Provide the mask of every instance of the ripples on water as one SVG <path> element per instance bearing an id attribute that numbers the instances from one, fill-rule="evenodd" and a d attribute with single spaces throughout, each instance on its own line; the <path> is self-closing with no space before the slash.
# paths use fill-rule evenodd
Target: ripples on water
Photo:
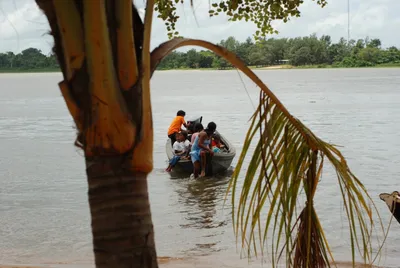
<path id="1" fill-rule="evenodd" d="M 0 81 L 0 238 L 0 263 L 90 262 L 92 258 L 91 240 L 86 180 L 82 153 L 73 146 L 75 131 L 70 117 L 57 87 L 57 83 L 62 77 L 58 74 L 0 74 Z M 155 138 L 154 154 L 155 168 L 149 178 L 149 188 L 159 256 L 166 256 L 190 258 L 201 267 L 247 267 L 247 260 L 240 260 L 236 248 L 231 219 L 230 200 L 222 207 L 230 173 L 216 178 L 194 180 L 174 173 L 170 175 L 164 172 L 167 163 L 164 149 L 167 127 L 178 109 L 184 109 L 188 115 L 203 115 L 205 123 L 212 120 L 216 122 L 220 131 L 236 146 L 239 153 L 253 108 L 236 71 L 156 72 L 152 81 L 152 96 Z M 295 116 L 299 118 L 324 140 L 340 145 L 353 171 L 363 182 L 377 204 L 386 225 L 389 218 L 388 210 L 377 196 L 381 192 L 392 192 L 398 184 L 400 134 L 400 80 L 400 69 L 349 69 L 345 70 L 285 70 L 263 71 L 257 72 Z M 317 192 L 316 207 L 336 257 L 341 260 L 350 260 L 347 227 L 336 181 L 331 169 L 327 166 Z M 400 236 L 399 225 L 394 222 L 383 255 L 384 265 L 396 267 L 399 249 L 396 238 Z M 258 90 L 245 78 L 253 102 L 257 104 Z M 254 261 L 248 267 L 260 267 L 260 261 Z"/>

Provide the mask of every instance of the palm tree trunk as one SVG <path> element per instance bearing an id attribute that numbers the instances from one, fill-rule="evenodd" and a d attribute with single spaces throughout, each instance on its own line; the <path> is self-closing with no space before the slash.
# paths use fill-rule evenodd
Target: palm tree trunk
<path id="1" fill-rule="evenodd" d="M 54 41 L 54 48 L 64 79 L 59 85 L 78 132 L 76 144 L 85 153 L 94 255 L 97 268 L 158 268 L 146 177 L 152 169 L 153 136 L 149 87 L 150 65 L 149 43 L 152 12 L 147 18 L 149 27 L 146 31 L 138 13 L 131 0 L 88 0 L 82 1 L 36 0 L 49 22 Z M 143 54 L 148 67 L 142 67 Z M 154 10 L 151 4 L 148 10 Z M 147 42 L 142 41 L 147 35 Z"/>
<path id="2" fill-rule="evenodd" d="M 157 268 L 157 258 L 154 239 L 154 234 L 149 201 L 147 185 L 146 174 L 133 172 L 125 168 L 122 157 L 104 157 L 100 158 L 86 158 L 89 200 L 91 215 L 91 220 L 93 239 L 93 246 L 95 257 L 96 268 L 108 268 L 112 267 L 119 268 Z"/>

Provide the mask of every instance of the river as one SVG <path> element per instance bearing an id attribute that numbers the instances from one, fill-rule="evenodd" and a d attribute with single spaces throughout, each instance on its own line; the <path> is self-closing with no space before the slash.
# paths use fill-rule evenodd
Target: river
<path id="1" fill-rule="evenodd" d="M 93 261 L 86 180 L 82 152 L 74 146 L 75 130 L 57 85 L 62 74 L 54 73 L 41 74 L 0 74 L 0 264 L 87 264 Z M 261 267 L 261 259 L 241 259 L 236 247 L 228 201 L 223 208 L 224 196 L 229 176 L 199 180 L 177 177 L 164 171 L 167 165 L 165 151 L 166 131 L 177 110 L 182 109 L 186 111 L 187 116 L 202 115 L 204 122 L 215 121 L 220 132 L 232 142 L 240 153 L 250 117 L 254 110 L 252 103 L 256 104 L 259 91 L 250 81 L 235 71 L 158 71 L 152 79 L 152 97 L 155 139 L 154 144 L 154 170 L 149 177 L 149 189 L 158 255 L 162 257 L 181 258 L 164 264 L 173 267 L 241 267 Z M 324 140 L 338 145 L 348 161 L 349 166 L 365 185 L 377 205 L 386 227 L 390 216 L 388 208 L 378 197 L 378 193 L 399 190 L 398 185 L 400 166 L 400 69 L 382 69 L 269 70 L 256 72 L 293 114 L 300 119 Z M 351 261 L 347 224 L 335 176 L 327 171 L 318 187 L 318 195 L 323 197 L 316 206 L 336 259 L 342 261 Z M 400 226 L 394 221 L 381 256 L 380 264 L 386 267 L 398 267 Z"/>

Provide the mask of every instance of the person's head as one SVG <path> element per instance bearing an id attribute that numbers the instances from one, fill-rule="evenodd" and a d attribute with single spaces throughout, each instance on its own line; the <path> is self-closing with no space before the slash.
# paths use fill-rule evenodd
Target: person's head
<path id="1" fill-rule="evenodd" d="M 175 134 L 175 136 L 176 140 L 180 142 L 184 141 L 185 137 L 184 139 L 184 134 L 181 132 L 179 132 Z"/>
<path id="2" fill-rule="evenodd" d="M 214 134 L 215 131 L 217 126 L 216 125 L 214 122 L 209 122 L 206 129 L 205 128 L 205 133 L 206 131 L 208 135 L 211 136 L 213 134 Z"/>
<path id="3" fill-rule="evenodd" d="M 182 135 L 183 136 L 183 140 L 187 139 L 188 133 L 187 131 L 183 130 L 180 131 L 180 132 Z"/>
<path id="4" fill-rule="evenodd" d="M 180 110 L 177 112 L 177 116 L 180 116 L 185 117 L 186 113 L 182 110 Z"/>
<path id="5" fill-rule="evenodd" d="M 214 141 L 219 142 L 221 141 L 219 140 L 221 140 L 219 135 L 215 133 L 214 132 L 213 136 L 212 136 Z"/>
<path id="6" fill-rule="evenodd" d="M 203 130 L 204 128 L 202 124 L 200 123 L 196 123 L 194 126 L 194 132 L 199 132 Z"/>

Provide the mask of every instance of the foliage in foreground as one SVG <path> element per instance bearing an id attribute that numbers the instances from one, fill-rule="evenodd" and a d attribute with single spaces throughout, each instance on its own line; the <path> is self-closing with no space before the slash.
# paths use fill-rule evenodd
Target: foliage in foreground
<path id="1" fill-rule="evenodd" d="M 351 248 L 354 264 L 356 249 L 366 264 L 372 264 L 375 259 L 372 248 L 372 228 L 375 224 L 373 218 L 373 213 L 379 215 L 374 203 L 361 182 L 351 171 L 343 155 L 335 146 L 326 142 L 315 136 L 313 132 L 290 114 L 274 95 L 266 90 L 260 85 L 263 90 L 260 94 L 260 100 L 259 105 L 252 117 L 250 129 L 247 134 L 242 152 L 229 187 L 233 192 L 232 199 L 235 215 L 233 215 L 236 233 L 242 236 L 241 244 L 249 255 L 268 245 L 273 264 L 277 265 L 283 257 L 288 267 L 324 267 L 334 260 L 328 241 L 314 205 L 314 197 L 319 183 L 322 178 L 323 165 L 326 160 L 334 167 L 349 225 Z M 242 172 L 246 157 L 251 157 L 246 172 Z M 304 206 L 298 201 L 305 199 Z M 241 181 L 244 175 L 243 187 Z M 251 149 L 253 144 L 255 148 Z"/>

